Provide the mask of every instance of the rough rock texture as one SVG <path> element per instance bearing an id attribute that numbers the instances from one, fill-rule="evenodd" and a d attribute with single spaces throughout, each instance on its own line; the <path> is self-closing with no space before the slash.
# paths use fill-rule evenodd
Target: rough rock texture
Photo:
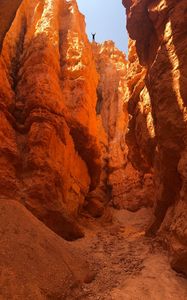
<path id="1" fill-rule="evenodd" d="M 81 282 L 84 282 L 89 275 L 87 267 L 79 253 L 72 248 L 72 245 L 65 241 L 49 229 L 32 215 L 24 206 L 16 201 L 10 200 L 0 201 L 0 246 L 1 250 L 0 261 L 0 299 L 17 299 L 21 300 L 30 299 L 74 299 L 77 295 Z"/>
<path id="2" fill-rule="evenodd" d="M 21 5 L 22 0 L 1 0 L 0 5 L 0 18 L 1 22 L 0 33 L 0 52 L 1 50 L 3 41 L 7 31 L 8 31 L 16 14 L 17 8 L 18 10 L 20 3 Z"/>
<path id="3" fill-rule="evenodd" d="M 135 40 L 137 52 L 141 64 L 145 65 L 145 78 L 144 82 L 148 91 L 144 93 L 144 98 L 150 99 L 153 121 L 155 129 L 155 138 L 156 146 L 155 151 L 152 151 L 152 159 L 148 153 L 146 161 L 150 161 L 149 167 L 154 166 L 156 203 L 155 210 L 155 219 L 148 233 L 156 233 L 160 227 L 160 232 L 165 240 L 171 252 L 171 260 L 173 267 L 177 270 L 187 274 L 187 206 L 186 183 L 187 175 L 186 171 L 187 157 L 186 150 L 187 142 L 186 135 L 187 131 L 186 124 L 187 116 L 186 112 L 187 86 L 186 70 L 187 66 L 187 40 L 186 35 L 187 31 L 187 5 L 186 0 L 177 1 L 173 0 L 144 1 L 124 0 L 123 2 L 127 9 L 127 28 L 132 39 Z M 134 126 L 138 126 L 138 121 L 135 115 L 135 110 L 133 109 Z M 137 99 L 136 105 L 137 107 L 142 99 Z M 144 151 L 143 143 L 139 145 L 142 151 Z M 132 104 L 135 101 L 131 99 Z"/>
<path id="4" fill-rule="evenodd" d="M 156 146 L 154 125 L 153 122 L 152 111 L 149 93 L 146 87 L 145 82 L 146 69 L 140 65 L 137 55 L 134 41 L 129 40 L 128 70 L 126 81 L 127 79 L 128 92 L 126 96 L 128 100 L 128 111 L 130 115 L 129 120 L 128 126 L 128 130 L 126 136 L 126 140 L 128 144 L 129 150 L 128 157 L 131 161 L 134 167 L 143 173 L 152 171 L 154 156 L 155 146 Z"/>
<path id="5" fill-rule="evenodd" d="M 168 263 L 161 260 L 157 269 L 157 259 L 148 260 L 147 264 L 152 266 L 143 272 L 143 261 L 148 254 L 153 253 L 155 240 L 144 238 L 144 222 L 148 212 L 133 214 L 132 223 L 130 221 L 132 215 L 123 210 L 116 213 L 124 220 L 104 229 L 99 226 L 113 222 L 111 208 L 104 210 L 108 202 L 116 207 L 135 211 L 144 206 L 151 206 L 155 199 L 155 217 L 147 233 L 152 234 L 158 232 L 172 253 L 171 262 L 174 269 L 187 275 L 187 211 L 186 192 L 187 188 L 186 115 L 186 46 L 187 11 L 185 1 L 170 0 L 126 0 L 128 19 L 127 25 L 131 39 L 129 45 L 129 63 L 111 41 L 99 45 L 95 43 L 90 44 L 85 33 L 84 17 L 79 13 L 75 0 L 23 0 L 15 18 L 18 2 L 14 1 L 11 9 L 6 11 L 6 20 L 0 19 L 0 45 L 4 38 L 0 59 L 0 237 L 0 291 L 3 299 L 77 299 L 83 297 L 79 294 L 80 283 L 93 283 L 94 291 L 103 292 L 103 286 L 111 291 L 122 277 L 126 286 L 123 292 L 113 294 L 116 300 L 130 288 L 130 297 L 134 295 L 134 284 L 138 286 L 135 297 L 153 297 L 151 274 L 153 269 L 154 281 Z M 167 269 L 163 278 L 158 277 L 160 286 L 166 285 L 173 278 L 172 289 L 164 293 L 159 289 L 166 299 L 178 293 L 178 280 Z M 89 238 L 74 242 L 73 247 L 61 237 L 71 241 L 84 236 L 83 228 L 78 223 L 80 210 L 85 217 L 80 222 L 89 236 L 89 221 L 97 226 L 96 237 L 90 232 L 90 253 L 88 243 Z M 85 272 L 86 266 L 80 255 L 89 261 L 95 252 L 93 273 Z M 83 206 L 95 218 L 105 215 L 97 222 L 82 210 Z M 182 282 L 180 295 L 186 295 L 186 286 Z M 85 295 L 90 296 L 89 290 L 83 286 L 82 291 Z M 9 1 L 1 1 L 0 5 L 10 5 Z M 153 193 L 152 173 L 154 175 L 155 191 Z M 131 280 L 133 275 L 138 275 L 137 281 Z M 150 241 L 150 253 L 145 244 Z M 111 276 L 111 269 L 114 275 L 115 281 Z M 98 269 L 102 270 L 97 278 Z M 107 233 L 103 239 L 102 232 Z M 0 10 L 1 18 L 4 10 Z M 108 294 L 103 296 L 108 299 Z"/>
<path id="6" fill-rule="evenodd" d="M 151 175 L 149 174 L 144 175 L 133 168 L 128 158 L 128 148 L 126 144 L 126 136 L 128 121 L 127 102 L 126 102 L 128 90 L 126 82 L 127 74 L 127 62 L 124 53 L 118 50 L 112 41 L 108 41 L 102 44 L 93 43 L 92 46 L 96 62 L 97 70 L 100 76 L 97 92 L 98 97 L 96 109 L 98 128 L 98 136 L 100 141 L 102 152 L 102 173 L 99 188 L 98 186 L 94 194 L 92 191 L 92 198 L 97 197 L 101 199 L 109 200 L 111 199 L 114 206 L 118 208 L 125 208 L 134 211 L 143 206 L 150 206 L 153 204 L 152 197 L 152 182 Z"/>
<path id="7" fill-rule="evenodd" d="M 0 97 L 1 117 L 0 150 L 1 154 L 0 161 L 1 168 L 0 173 L 0 182 L 1 198 L 13 198 L 20 201 L 40 219 L 57 233 L 70 240 L 84 235 L 72 216 L 76 217 L 89 190 L 94 189 L 100 179 L 100 152 L 97 140 L 97 126 L 95 110 L 96 102 L 96 89 L 98 78 L 92 54 L 92 49 L 86 36 L 84 18 L 79 12 L 75 1 L 44 0 L 40 1 L 36 0 L 32 1 L 24 0 L 4 41 L 0 63 Z"/>
<path id="8" fill-rule="evenodd" d="M 83 16 L 78 11 L 76 1 L 23 0 L 4 42 L 0 59 L 0 88 L 1 126 L 1 161 L 0 182 L 1 198 L 10 199 L 14 193 L 14 198 L 22 203 L 40 219 L 57 233 L 69 240 L 84 236 L 77 223 L 76 218 L 80 210 L 86 206 L 88 211 L 95 216 L 100 216 L 104 210 L 104 206 L 112 197 L 112 201 L 115 206 L 135 210 L 142 206 L 152 205 L 151 188 L 151 181 L 134 169 L 127 159 L 128 151 L 125 140 L 125 134 L 127 130 L 128 118 L 127 109 L 123 110 L 127 90 L 126 79 L 126 61 L 123 53 L 119 51 L 111 41 L 100 45 L 95 43 L 90 44 L 85 33 L 85 25 Z"/>

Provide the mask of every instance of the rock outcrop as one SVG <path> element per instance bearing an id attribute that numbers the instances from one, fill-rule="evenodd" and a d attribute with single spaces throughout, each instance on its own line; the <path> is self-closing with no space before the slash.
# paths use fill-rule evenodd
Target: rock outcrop
<path id="1" fill-rule="evenodd" d="M 98 78 L 90 44 L 85 33 L 84 17 L 79 13 L 76 1 L 30 1 L 24 0 L 18 11 L 15 19 L 4 41 L 0 64 L 0 73 L 1 138 L 0 148 L 1 154 L 1 165 L 0 180 L 1 198 L 8 199 L 15 199 L 21 202 L 40 219 L 57 233 L 70 240 L 83 235 L 75 219 L 84 202 L 85 197 L 90 190 L 94 189 L 99 181 L 101 164 L 100 159 L 100 151 L 97 139 L 97 124 L 95 111 L 96 101 L 96 90 Z"/>
<path id="2" fill-rule="evenodd" d="M 153 188 L 151 174 L 144 174 L 136 170 L 129 161 L 129 153 L 126 141 L 127 127 L 129 120 L 127 108 L 127 95 L 128 91 L 127 84 L 127 77 L 129 73 L 127 69 L 127 62 L 124 53 L 118 50 L 112 41 L 108 41 L 102 44 L 92 43 L 92 46 L 96 62 L 97 70 L 100 76 L 97 91 L 98 96 L 96 109 L 98 128 L 98 136 L 100 141 L 102 152 L 102 172 L 100 184 L 97 188 L 97 190 L 91 193 L 92 201 L 96 201 L 96 198 L 104 199 L 110 201 L 117 208 L 125 208 L 134 211 L 138 210 L 141 206 L 153 206 L 152 195 Z"/>
<path id="3" fill-rule="evenodd" d="M 8 199 L 14 199 L 22 203 L 36 216 L 57 233 L 68 240 L 73 240 L 84 235 L 76 220 L 80 210 L 86 206 L 88 211 L 96 217 L 101 216 L 104 210 L 104 205 L 112 198 L 113 204 L 117 207 L 124 207 L 134 211 L 143 205 L 152 205 L 142 188 L 142 175 L 134 169 L 127 159 L 128 151 L 125 140 L 125 134 L 127 130 L 128 116 L 127 110 L 123 113 L 123 107 L 127 90 L 126 79 L 126 61 L 123 53 L 118 50 L 111 41 L 100 45 L 95 43 L 91 46 L 85 33 L 85 26 L 84 19 L 78 10 L 76 1 L 30 1 L 24 0 L 21 5 L 11 26 L 4 40 L 1 57 L 0 80 L 1 91 L 0 95 L 1 113 L 1 167 L 0 180 L 1 198 Z"/>
<path id="4" fill-rule="evenodd" d="M 128 151 L 125 138 L 128 121 L 127 102 L 125 103 L 128 91 L 126 82 L 127 74 L 127 62 L 123 53 L 118 50 L 111 40 L 102 44 L 90 43 L 85 33 L 85 25 L 83 17 L 78 10 L 76 1 L 23 0 L 21 5 L 12 24 L 4 40 L 0 62 L 0 75 L 1 141 L 0 145 L 1 157 L 0 187 L 2 199 L 14 199 L 22 203 L 36 216 L 57 233 L 68 240 L 73 240 L 84 235 L 76 220 L 80 210 L 84 207 L 96 218 L 103 214 L 105 205 L 110 201 L 115 207 L 136 210 L 142 206 L 152 206 L 152 183 L 150 174 L 144 176 L 141 170 L 136 170 L 127 157 L 132 154 Z M 151 172 L 148 167 L 145 172 Z"/>
<path id="5" fill-rule="evenodd" d="M 136 49 L 140 63 L 143 67 L 136 66 L 140 69 L 136 73 L 135 77 L 140 76 L 133 87 L 130 82 L 130 94 L 129 111 L 132 116 L 132 121 L 129 134 L 132 138 L 128 144 L 131 149 L 131 157 L 136 156 L 134 150 L 138 143 L 138 155 L 143 152 L 143 158 L 141 162 L 137 159 L 136 164 L 138 168 L 142 168 L 142 162 L 154 170 L 155 192 L 155 219 L 149 229 L 148 234 L 154 234 L 159 231 L 170 250 L 171 256 L 171 263 L 175 269 L 187 274 L 187 222 L 186 165 L 187 157 L 186 153 L 187 143 L 186 135 L 187 131 L 186 125 L 187 113 L 186 115 L 187 83 L 186 75 L 187 61 L 187 40 L 186 36 L 187 20 L 187 12 L 186 1 L 166 0 L 152 1 L 142 0 L 138 1 L 130 0 L 124 0 L 123 2 L 127 10 L 127 27 L 131 39 L 135 41 Z M 146 128 L 147 144 L 138 134 L 139 128 Z M 145 108 L 150 113 L 145 113 Z M 150 117 L 145 119 L 146 114 Z"/>

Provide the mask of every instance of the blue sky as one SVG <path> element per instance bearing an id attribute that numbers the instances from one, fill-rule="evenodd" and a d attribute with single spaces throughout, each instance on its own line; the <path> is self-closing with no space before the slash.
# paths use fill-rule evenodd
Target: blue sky
<path id="1" fill-rule="evenodd" d="M 86 19 L 87 28 L 87 32 L 89 39 L 92 39 L 91 33 L 96 33 L 96 42 L 102 42 L 106 40 L 113 40 L 118 48 L 123 51 L 127 52 L 128 37 L 127 36 L 126 29 L 125 10 L 122 4 L 122 0 L 77 0 L 80 11 L 85 15 Z"/>

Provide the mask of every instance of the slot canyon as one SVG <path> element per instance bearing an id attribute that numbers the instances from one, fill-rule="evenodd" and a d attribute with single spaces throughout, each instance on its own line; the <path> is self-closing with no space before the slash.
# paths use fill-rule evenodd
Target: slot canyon
<path id="1" fill-rule="evenodd" d="M 1 0 L 0 5 L 0 202 L 0 300 L 92 300 L 187 300 L 187 0 L 123 0 L 123 8 L 126 13 L 129 38 L 128 57 L 111 40 L 100 43 L 88 40 L 84 16 L 79 10 L 76 0 Z"/>

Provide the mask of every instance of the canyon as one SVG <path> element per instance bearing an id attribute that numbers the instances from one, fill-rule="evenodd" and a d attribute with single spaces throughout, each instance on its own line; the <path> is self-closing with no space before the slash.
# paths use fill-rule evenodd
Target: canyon
<path id="1" fill-rule="evenodd" d="M 187 211 L 186 188 L 186 113 L 187 81 L 186 77 L 187 59 L 186 48 L 187 8 L 186 1 L 166 0 L 123 0 L 127 16 L 127 29 L 129 33 L 129 51 L 127 59 L 123 52 L 117 49 L 113 41 L 107 41 L 101 44 L 89 41 L 85 31 L 85 21 L 75 0 L 24 0 L 20 1 L 1 1 L 0 6 L 0 125 L 0 253 L 0 299 L 89 299 L 116 300 L 120 299 L 187 300 Z"/>

